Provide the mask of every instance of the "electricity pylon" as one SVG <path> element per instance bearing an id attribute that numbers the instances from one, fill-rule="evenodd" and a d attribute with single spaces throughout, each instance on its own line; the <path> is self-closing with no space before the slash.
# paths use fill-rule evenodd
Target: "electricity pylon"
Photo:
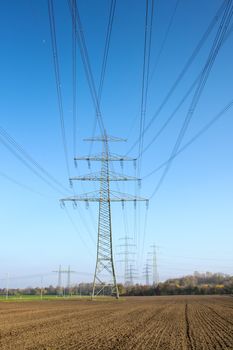
<path id="1" fill-rule="evenodd" d="M 130 264 L 129 266 L 128 273 L 128 278 L 129 282 L 128 284 L 129 286 L 133 286 L 134 285 L 134 281 L 136 277 L 137 279 L 137 275 L 136 270 L 133 265 L 134 264 Z"/>
<path id="2" fill-rule="evenodd" d="M 111 290 L 111 294 L 119 298 L 119 294 L 116 279 L 113 257 L 112 232 L 111 207 L 111 202 L 122 202 L 122 206 L 127 201 L 132 201 L 136 205 L 137 201 L 148 201 L 148 199 L 142 198 L 110 190 L 110 181 L 122 181 L 137 180 L 133 177 L 127 176 L 110 171 L 110 162 L 115 161 L 119 161 L 123 164 L 123 161 L 135 161 L 135 159 L 128 157 L 112 154 L 109 151 L 109 142 L 127 141 L 120 138 L 108 136 L 104 132 L 104 135 L 98 137 L 86 139 L 83 141 L 98 141 L 102 143 L 102 153 L 94 156 L 75 157 L 75 162 L 85 160 L 90 164 L 91 161 L 101 161 L 101 168 L 100 172 L 90 174 L 83 176 L 74 177 L 70 179 L 71 183 L 75 180 L 86 181 L 100 181 L 100 190 L 64 198 L 60 200 L 63 205 L 65 201 L 71 201 L 75 205 L 80 201 L 84 202 L 88 205 L 89 202 L 99 202 L 99 208 L 98 231 L 96 267 L 94 275 L 92 297 L 99 294 L 107 285 Z M 107 282 L 106 280 L 106 275 L 110 276 Z"/>
<path id="3" fill-rule="evenodd" d="M 152 255 L 152 275 L 153 285 L 156 287 L 158 285 L 159 281 L 159 277 L 157 265 L 157 253 L 158 245 L 157 247 L 154 243 L 151 247 L 152 248 L 152 252 L 149 252 L 150 255 Z"/>
<path id="4" fill-rule="evenodd" d="M 75 273 L 75 271 L 73 271 L 69 268 L 71 267 L 69 265 L 67 270 L 62 270 L 61 265 L 59 265 L 59 269 L 52 272 L 58 273 L 58 295 L 61 296 L 63 295 L 62 284 L 62 274 L 67 274 L 67 288 L 69 295 L 70 293 L 70 285 L 71 277 L 71 273 Z M 64 287 L 64 291 L 65 293 L 65 289 Z"/>
<path id="5" fill-rule="evenodd" d="M 124 243 L 117 246 L 124 248 L 122 249 L 125 249 L 117 254 L 119 255 L 123 255 L 123 259 L 122 260 L 118 260 L 118 262 L 123 262 L 124 264 L 124 283 L 126 286 L 131 284 L 130 274 L 129 263 L 135 262 L 134 261 L 131 256 L 136 253 L 130 251 L 130 248 L 135 247 L 135 244 L 129 243 L 133 238 L 127 236 L 127 235 L 124 237 L 119 239 L 122 240 L 123 240 Z"/>
<path id="6" fill-rule="evenodd" d="M 63 293 L 62 292 L 62 283 L 61 278 L 62 272 L 61 265 L 59 265 L 59 269 L 55 271 L 52 272 L 59 274 L 58 275 L 58 281 L 57 286 L 58 290 L 57 293 L 60 297 Z"/>
<path id="7" fill-rule="evenodd" d="M 149 284 L 149 277 L 151 270 L 151 265 L 147 262 L 144 267 L 143 274 L 145 278 L 146 285 L 149 286 L 150 282 Z"/>

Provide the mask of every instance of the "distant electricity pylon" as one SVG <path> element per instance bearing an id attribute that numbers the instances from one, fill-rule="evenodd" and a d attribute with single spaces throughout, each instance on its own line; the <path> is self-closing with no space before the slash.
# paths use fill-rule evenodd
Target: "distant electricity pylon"
<path id="1" fill-rule="evenodd" d="M 128 274 L 128 278 L 129 282 L 128 284 L 129 286 L 133 286 L 134 285 L 134 281 L 137 277 L 136 269 L 135 269 L 133 264 L 131 264 L 129 265 Z"/>
<path id="2" fill-rule="evenodd" d="M 7 273 L 6 276 L 6 296 L 5 294 L 6 299 L 8 299 L 9 293 L 9 273 Z"/>
<path id="3" fill-rule="evenodd" d="M 123 255 L 123 259 L 118 261 L 119 262 L 123 262 L 124 264 L 124 283 L 126 286 L 131 284 L 130 269 L 130 263 L 134 262 L 133 258 L 132 260 L 132 255 L 134 254 L 136 254 L 129 249 L 136 246 L 135 245 L 135 244 L 129 242 L 133 240 L 133 238 L 129 237 L 126 234 L 125 237 L 119 239 L 124 242 L 122 243 L 124 244 L 117 245 L 122 248 L 123 248 L 123 251 L 121 251 L 117 254 L 119 255 Z"/>
<path id="4" fill-rule="evenodd" d="M 67 283 L 66 287 L 67 287 L 68 294 L 70 294 L 70 287 L 71 277 L 71 273 L 75 273 L 75 271 L 73 271 L 69 268 L 71 267 L 69 265 L 67 270 L 62 270 L 61 265 L 59 265 L 59 269 L 55 271 L 52 271 L 58 274 L 58 285 L 57 283 L 58 291 L 58 295 L 61 296 L 63 295 L 62 280 L 62 274 L 67 274 Z M 64 295 L 65 293 L 65 287 L 64 289 Z"/>
<path id="5" fill-rule="evenodd" d="M 143 274 L 145 278 L 145 282 L 148 287 L 150 285 L 150 281 L 149 277 L 151 272 L 151 265 L 147 262 L 144 267 L 143 272 Z"/>
<path id="6" fill-rule="evenodd" d="M 66 198 L 60 200 L 63 205 L 65 201 L 72 201 L 75 207 L 78 201 L 83 201 L 88 205 L 89 202 L 99 202 L 99 208 L 98 232 L 97 249 L 97 254 L 96 265 L 93 284 L 92 297 L 99 294 L 107 286 L 111 288 L 111 294 L 119 298 L 119 294 L 116 279 L 113 257 L 111 208 L 111 202 L 121 202 L 123 207 L 126 201 L 133 201 L 136 207 L 136 201 L 148 201 L 148 199 L 138 197 L 110 190 L 110 181 L 122 181 L 137 180 L 136 178 L 127 176 L 110 171 L 110 162 L 115 161 L 120 161 L 122 165 L 124 161 L 135 161 L 134 158 L 109 153 L 109 142 L 127 141 L 120 138 L 108 136 L 104 131 L 104 135 L 98 137 L 86 139 L 83 141 L 98 141 L 102 143 L 102 153 L 94 156 L 75 157 L 75 161 L 87 160 L 89 167 L 91 161 L 101 161 L 101 168 L 100 172 L 90 174 L 83 176 L 74 177 L 70 179 L 71 183 L 75 180 L 86 181 L 100 181 L 100 187 L 99 191 L 95 191 L 79 195 Z M 105 279 L 107 274 L 109 276 L 109 280 Z"/>
<path id="7" fill-rule="evenodd" d="M 156 287 L 158 285 L 159 281 L 159 277 L 157 265 L 157 253 L 158 245 L 157 247 L 154 243 L 151 247 L 152 248 L 152 252 L 149 252 L 150 255 L 152 255 L 152 275 L 153 285 Z"/>

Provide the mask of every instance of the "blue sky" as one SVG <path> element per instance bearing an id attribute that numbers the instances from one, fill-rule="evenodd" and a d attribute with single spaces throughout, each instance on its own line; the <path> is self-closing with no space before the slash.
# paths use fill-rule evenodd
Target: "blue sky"
<path id="1" fill-rule="evenodd" d="M 233 190 L 232 139 L 232 118 L 230 109 L 217 123 L 174 161 L 168 175 L 158 193 L 150 201 L 147 226 L 143 248 L 145 205 L 140 205 L 141 226 L 137 231 L 138 275 L 142 274 L 142 268 L 151 244 L 155 243 L 161 247 L 158 253 L 159 274 L 161 279 L 191 273 L 195 270 L 232 273 L 232 194 Z M 1 142 L 0 147 L 1 228 L 0 279 L 8 272 L 11 276 L 32 276 L 11 282 L 20 285 L 37 284 L 38 278 L 30 275 L 49 274 L 46 282 L 54 281 L 56 277 L 51 272 L 60 265 L 69 266 L 79 272 L 73 277 L 75 281 L 91 281 L 95 263 L 97 226 L 97 205 L 93 204 L 88 211 L 82 203 L 76 211 L 68 204 L 66 210 L 62 210 L 59 205 L 60 194 L 54 191 L 24 166 Z M 59 119 L 48 17 L 47 1 L 1 1 L 0 21 L 1 25 L 0 38 L 1 45 L 0 124 L 30 155 L 68 189 L 68 176 L 66 171 Z M 145 1 L 117 1 L 101 106 L 104 122 L 109 134 L 128 138 L 128 142 L 112 146 L 112 151 L 125 155 L 139 135 L 139 131 Z M 146 124 L 154 114 L 185 64 L 222 2 L 218 1 L 179 1 L 170 32 L 155 70 L 153 68 L 157 59 L 176 1 L 161 1 L 155 1 L 155 10 L 151 54 L 151 71 L 146 119 Z M 187 141 L 231 100 L 233 73 L 231 67 L 233 38 L 231 34 L 220 50 L 183 142 Z M 72 69 L 71 20 L 66 0 L 56 0 L 54 4 L 65 124 L 71 173 L 77 175 L 73 162 L 72 85 Z M 96 87 L 99 81 L 110 0 L 88 1 L 80 0 L 78 4 Z M 91 136 L 95 115 L 79 52 L 77 58 L 78 123 L 77 134 L 77 153 L 81 155 L 89 153 L 89 145 L 81 140 L 85 137 Z M 218 22 L 199 54 L 144 138 L 145 146 L 175 108 L 204 65 L 218 26 Z M 146 175 L 168 158 L 191 101 L 191 95 L 181 108 L 165 131 L 143 156 L 142 176 Z M 129 202 L 122 216 L 121 204 L 113 204 L 113 234 L 115 253 L 119 252 L 119 238 L 125 235 L 124 214 L 128 234 L 133 236 L 134 208 Z M 162 172 L 158 172 L 142 182 L 141 194 L 149 197 L 156 185 Z M 134 170 L 132 164 L 125 164 L 124 172 L 133 176 Z M 79 164 L 79 174 L 88 172 L 87 164 Z M 122 189 L 133 194 L 135 186 L 126 184 Z M 91 188 L 77 184 L 75 188 L 77 193 Z M 117 262 L 117 272 L 120 280 L 123 272 L 121 264 Z M 26 189 L 7 179 L 5 175 L 33 190 Z M 67 211 L 76 226 L 76 231 L 67 216 Z M 138 146 L 129 155 L 137 156 Z M 94 154 L 99 152 L 97 144 L 93 149 Z"/>

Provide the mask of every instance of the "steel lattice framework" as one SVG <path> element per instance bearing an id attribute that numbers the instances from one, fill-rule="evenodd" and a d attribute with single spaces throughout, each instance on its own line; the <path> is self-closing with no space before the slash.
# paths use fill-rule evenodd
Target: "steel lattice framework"
<path id="1" fill-rule="evenodd" d="M 133 238 L 129 237 L 126 233 L 125 237 L 120 238 L 120 239 L 124 243 L 117 246 L 124 249 L 117 254 L 123 256 L 123 258 L 122 260 L 118 260 L 118 262 L 123 262 L 124 264 L 124 280 L 125 286 L 127 286 L 132 285 L 132 281 L 133 275 L 131 277 L 131 271 L 133 274 L 133 265 L 131 264 L 129 266 L 129 263 L 134 263 L 134 259 L 131 257 L 136 253 L 131 250 L 133 248 L 135 248 L 135 244 L 131 243 L 129 243 L 133 241 Z"/>
<path id="2" fill-rule="evenodd" d="M 70 197 L 61 199 L 61 204 L 64 205 L 65 201 L 71 201 L 75 205 L 80 201 L 88 203 L 91 202 L 99 202 L 99 207 L 98 230 L 97 251 L 97 255 L 93 286 L 92 297 L 99 294 L 106 287 L 111 288 L 111 294 L 118 298 L 119 298 L 119 294 L 117 284 L 113 258 L 112 230 L 111 213 L 111 202 L 120 202 L 131 201 L 135 203 L 138 201 L 144 201 L 148 202 L 148 199 L 138 197 L 115 191 L 111 191 L 110 186 L 110 181 L 122 181 L 137 180 L 136 178 L 127 176 L 110 171 L 109 164 L 112 161 L 135 161 L 135 158 L 126 157 L 113 154 L 110 154 L 108 142 L 113 142 L 126 141 L 122 139 L 105 135 L 103 136 L 87 139 L 84 141 L 98 141 L 102 142 L 102 153 L 95 156 L 76 157 L 74 161 L 82 160 L 86 160 L 90 166 L 90 161 L 101 161 L 101 171 L 97 173 L 92 173 L 85 176 L 81 176 L 70 178 L 71 182 L 75 180 L 86 181 L 100 181 L 100 187 L 99 191 L 95 191 L 79 195 L 75 195 Z"/>

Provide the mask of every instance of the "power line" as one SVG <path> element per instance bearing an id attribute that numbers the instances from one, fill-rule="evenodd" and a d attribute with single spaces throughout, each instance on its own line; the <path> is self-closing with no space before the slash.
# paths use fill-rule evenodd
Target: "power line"
<path id="1" fill-rule="evenodd" d="M 51 273 L 41 273 L 39 274 L 26 275 L 20 276 L 9 276 L 8 279 L 11 280 L 26 279 L 41 277 L 42 275 L 45 276 L 50 276 L 53 274 Z M 2 280 L 5 280 L 5 278 L 1 278 L 3 279 L 0 279 L 0 280 L 4 281 Z"/>
<path id="2" fill-rule="evenodd" d="M 112 0 L 111 3 L 110 7 L 108 23 L 106 36 L 105 41 L 104 51 L 102 63 L 100 79 L 98 91 L 98 98 L 99 104 L 101 104 L 101 100 L 103 88 L 106 72 L 107 63 L 109 52 L 113 24 L 115 12 L 116 4 L 116 0 Z M 95 135 L 97 123 L 97 116 L 96 116 L 94 121 L 94 125 L 92 135 L 93 138 Z M 89 154 L 91 154 L 92 150 L 93 142 L 92 143 L 91 141 L 90 146 Z"/>
<path id="3" fill-rule="evenodd" d="M 232 257 L 228 259 L 229 258 L 222 258 L 222 257 L 218 259 L 216 258 L 211 257 L 211 258 L 206 257 L 190 256 L 171 255 L 169 254 L 170 255 L 166 257 L 169 258 L 173 259 L 173 258 L 193 260 L 197 261 L 198 260 L 204 260 L 216 262 L 217 261 L 223 260 L 225 263 L 225 261 L 228 262 L 232 261 L 233 259 Z"/>
<path id="4" fill-rule="evenodd" d="M 66 188 L 43 167 L 18 143 L 6 130 L 1 127 L 0 128 L 0 142 L 2 142 L 7 149 L 12 153 L 32 171 L 51 187 L 51 184 L 43 177 L 37 172 L 39 171 L 40 172 L 44 175 L 52 182 L 58 186 L 64 191 L 68 192 L 68 189 Z M 38 171 L 32 168 L 29 164 L 32 164 Z M 58 191 L 57 188 L 56 191 Z"/>
<path id="5" fill-rule="evenodd" d="M 147 104 L 148 86 L 148 82 L 150 67 L 151 46 L 152 32 L 153 24 L 153 20 L 154 0 L 151 1 L 151 4 L 149 4 L 149 0 L 146 0 L 146 9 L 145 22 L 144 41 L 143 60 L 142 81 L 141 100 L 140 123 L 139 138 L 139 142 L 138 173 L 139 178 L 140 176 L 142 159 L 141 154 L 141 150 L 143 149 L 144 133 L 145 123 Z"/>
<path id="6" fill-rule="evenodd" d="M 71 216 L 66 207 L 64 207 L 65 209 L 66 214 L 70 221 L 72 225 L 75 230 L 79 235 L 81 239 L 83 244 L 87 247 L 89 252 L 89 249 L 86 244 L 86 243 L 83 239 L 77 226 Z M 88 233 L 90 239 L 94 246 L 95 246 L 96 243 L 92 235 L 86 220 L 84 218 L 78 210 L 78 213 L 81 219 L 82 216 L 82 220 L 85 227 Z"/>
<path id="7" fill-rule="evenodd" d="M 0 136 L 0 141 L 15 157 L 22 163 L 32 172 L 44 182 L 55 191 L 62 194 L 63 192 L 61 191 L 57 188 L 49 181 L 43 176 L 35 169 L 19 154 L 16 151 L 12 146 L 11 144 L 11 146 L 1 137 Z"/>
<path id="8" fill-rule="evenodd" d="M 76 50 L 76 34 L 77 28 L 76 9 L 77 11 L 76 4 L 76 0 L 72 0 L 70 3 L 72 7 L 73 12 L 72 29 L 72 62 L 73 88 L 73 140 L 73 144 L 74 160 L 77 154 L 76 152 L 77 136 L 77 80 L 76 57 L 77 59 Z M 94 221 L 92 212 L 90 209 L 89 214 L 90 212 L 91 221 L 94 227 Z M 82 186 L 83 188 L 83 184 L 81 184 Z"/>
<path id="9" fill-rule="evenodd" d="M 72 2 L 74 10 L 73 17 L 74 15 L 74 21 L 72 21 L 72 68 L 73 98 L 73 150 L 74 158 L 76 155 L 77 133 L 77 75 L 76 58 L 77 58 L 76 41 L 76 0 L 72 0 Z"/>
<path id="10" fill-rule="evenodd" d="M 101 132 L 103 136 L 106 133 L 100 109 L 100 102 L 105 74 L 108 54 L 112 29 L 113 20 L 115 11 L 116 2 L 115 0 L 111 2 L 107 34 L 106 38 L 104 54 L 101 72 L 101 76 L 99 90 L 97 95 L 96 89 L 93 76 L 86 44 L 84 33 L 76 1 L 72 1 L 68 0 L 68 4 L 71 12 L 72 20 L 74 28 L 77 42 L 78 42 L 86 76 L 90 91 L 96 114 L 96 120 L 98 121 Z"/>
<path id="11" fill-rule="evenodd" d="M 66 166 L 69 179 L 70 177 L 70 173 L 68 159 L 68 155 L 66 138 L 65 129 L 63 107 L 61 89 L 61 85 L 59 68 L 59 64 L 57 52 L 56 30 L 55 23 L 54 15 L 53 0 L 48 0 L 48 5 L 50 26 L 53 54 L 56 83 L 57 92 L 61 126 L 63 143 L 65 157 L 66 161 Z M 76 62 L 75 64 L 76 58 L 76 43 L 74 46 L 74 40 L 76 40 L 77 29 L 76 22 L 80 23 L 78 11 L 76 4 L 76 1 L 71 0 L 70 5 L 72 10 L 73 38 L 72 43 L 73 41 L 73 102 L 73 117 L 75 126 L 76 128 Z M 81 220 L 83 221 L 85 226 L 88 227 L 86 222 L 83 216 L 81 216 Z M 83 37 L 82 32 L 80 37 Z"/>
<path id="12" fill-rule="evenodd" d="M 176 154 L 179 149 L 181 143 L 191 120 L 204 88 L 220 48 L 233 14 L 232 0 L 230 0 L 226 7 L 216 35 L 213 43 L 206 63 L 204 67 L 199 81 L 186 116 L 174 146 L 171 153 L 170 159 L 166 166 L 162 175 L 150 198 L 151 198 L 157 193 L 163 182 L 169 170 L 175 154 Z"/>
<path id="13" fill-rule="evenodd" d="M 164 48 L 165 45 L 171 29 L 174 19 L 178 7 L 179 1 L 180 0 L 176 0 L 176 2 L 170 18 L 162 43 L 157 57 L 153 68 L 152 71 L 151 75 L 150 80 L 151 81 L 153 77 L 157 67 L 160 60 L 160 58 L 163 52 Z"/>
<path id="14" fill-rule="evenodd" d="M 24 184 L 2 172 L 0 172 L 0 176 L 15 184 L 20 187 L 35 194 L 39 195 L 46 198 L 52 198 L 48 196 L 39 192 L 28 186 Z"/>
<path id="15" fill-rule="evenodd" d="M 162 110 L 170 98 L 189 68 L 196 57 L 209 36 L 220 17 L 223 11 L 226 6 L 226 2 L 224 2 L 217 11 L 200 40 L 189 58 L 181 71 L 178 75 L 175 81 L 169 90 L 167 94 L 153 116 L 145 127 L 144 132 L 145 133 L 149 130 L 151 126 Z M 138 138 L 134 143 L 126 154 L 127 155 L 132 151 L 140 140 L 140 138 Z"/>
<path id="16" fill-rule="evenodd" d="M 172 121 L 176 114 L 187 99 L 190 95 L 191 93 L 194 89 L 201 75 L 201 72 L 196 79 L 194 81 L 190 87 L 182 98 L 179 103 L 171 114 L 156 133 L 151 140 L 147 145 L 142 151 L 142 154 L 146 152 L 151 146 L 159 137 L 168 126 L 171 121 Z"/>
<path id="17" fill-rule="evenodd" d="M 50 30 L 52 47 L 53 57 L 54 72 L 55 72 L 56 87 L 58 102 L 59 113 L 62 138 L 63 147 L 64 151 L 66 167 L 69 178 L 70 176 L 70 172 L 68 158 L 68 153 L 66 135 L 65 128 L 64 115 L 62 98 L 61 87 L 60 73 L 58 55 L 57 43 L 56 34 L 56 28 L 55 24 L 54 11 L 53 0 L 48 0 L 48 10 L 49 16 Z"/>
<path id="18" fill-rule="evenodd" d="M 202 128 L 186 143 L 174 154 L 172 159 L 176 158 L 179 155 L 183 152 L 200 137 L 205 133 L 233 106 L 233 100 L 231 100 L 222 110 L 207 123 L 205 124 L 203 128 Z M 149 173 L 142 178 L 145 179 L 149 177 L 164 167 L 171 160 L 171 156 L 170 158 L 163 162 L 153 170 Z"/>
<path id="19" fill-rule="evenodd" d="M 68 0 L 68 3 L 71 13 L 73 23 L 75 20 L 77 24 L 76 29 L 76 39 L 78 43 L 83 64 L 91 96 L 94 106 L 96 113 L 96 115 L 101 133 L 103 135 L 105 135 L 105 129 L 102 116 L 101 114 L 100 107 L 99 103 L 93 76 L 86 44 L 84 34 L 80 17 L 77 4 L 75 4 L 70 0 Z M 74 9 L 75 6 L 75 11 Z M 75 17 L 74 15 L 75 12 Z"/>
<path id="20" fill-rule="evenodd" d="M 154 0 L 150 1 L 146 0 L 146 9 L 145 18 L 144 37 L 143 57 L 142 78 L 141 99 L 140 114 L 140 118 L 139 141 L 138 155 L 137 172 L 137 176 L 139 179 L 141 174 L 142 160 L 142 154 L 141 152 L 143 148 L 144 142 L 144 132 L 146 117 L 147 105 L 148 87 L 150 67 L 151 49 L 152 31 L 153 27 L 154 7 Z M 139 231 L 141 226 L 140 224 L 141 220 L 140 206 L 139 209 L 138 217 L 139 225 Z M 138 253 L 139 255 L 140 239 L 140 235 L 138 235 Z M 144 224 L 144 232 L 145 234 L 147 216 L 146 214 Z M 137 195 L 140 194 L 140 187 L 137 191 Z"/>
<path id="21" fill-rule="evenodd" d="M 112 30 L 114 18 L 115 11 L 116 5 L 116 0 L 112 0 L 111 3 L 109 15 L 108 25 L 107 28 L 107 32 L 105 41 L 105 45 L 103 59 L 101 71 L 100 82 L 98 92 L 98 96 L 99 104 L 101 101 L 102 93 L 104 80 L 105 78 L 107 62 L 108 58 L 109 50 L 111 39 Z"/>
<path id="22" fill-rule="evenodd" d="M 202 71 L 200 71 L 200 72 L 194 80 L 190 86 L 190 87 L 180 101 L 174 110 L 168 118 L 163 124 L 150 141 L 144 148 L 141 152 L 141 154 L 145 153 L 152 145 L 158 138 L 168 126 L 173 119 L 176 114 L 180 108 L 184 103 L 187 99 L 193 90 L 199 80 L 201 76 Z M 231 27 L 226 34 L 222 43 L 223 46 L 225 42 L 226 42 L 232 32 L 233 28 L 233 26 L 231 26 Z"/>
<path id="23" fill-rule="evenodd" d="M 38 278 L 52 276 L 55 274 L 52 272 L 48 272 L 50 273 L 41 273 L 29 275 L 13 276 L 9 275 L 8 279 L 9 281 L 14 280 L 20 280 L 25 279 Z M 89 276 L 93 276 L 93 274 L 89 272 L 79 271 L 75 271 L 72 273 L 76 274 Z M 2 278 L 0 278 L 0 281 L 6 281 L 6 277 Z M 115 276 L 123 278 L 123 275 L 118 274 Z"/>

